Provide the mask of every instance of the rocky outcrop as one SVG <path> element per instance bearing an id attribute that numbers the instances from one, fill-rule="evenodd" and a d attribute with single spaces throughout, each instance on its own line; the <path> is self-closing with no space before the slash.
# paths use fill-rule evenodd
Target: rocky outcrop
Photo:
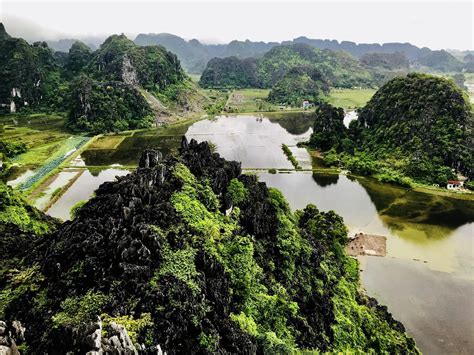
<path id="1" fill-rule="evenodd" d="M 269 188 L 252 175 L 242 175 L 240 163 L 227 161 L 212 151 L 207 143 L 183 138 L 179 154 L 163 158 L 159 152 L 151 149 L 143 153 L 136 171 L 100 186 L 94 197 L 79 210 L 74 220 L 66 222 L 51 236 L 39 240 L 33 249 L 36 253 L 25 253 L 21 261 L 25 270 L 9 280 L 0 280 L 17 293 L 4 306 L 5 320 L 17 319 L 26 324 L 25 340 L 28 347 L 39 353 L 100 354 L 159 354 L 260 353 L 291 353 L 300 349 L 341 352 L 348 349 L 358 352 L 417 353 L 416 347 L 394 322 L 390 323 L 362 298 L 357 300 L 357 269 L 342 250 L 347 237 L 342 219 L 333 212 L 321 212 L 313 205 L 294 215 L 280 192 Z M 337 323 L 341 317 L 352 324 L 349 330 Z M 19 288 L 17 282 L 27 282 Z M 338 285 L 344 280 L 343 290 Z M 353 342 L 355 332 L 359 338 Z"/>
<path id="2" fill-rule="evenodd" d="M 123 59 L 122 68 L 122 80 L 123 82 L 132 86 L 136 87 L 139 85 L 139 81 L 136 69 L 132 64 L 129 57 L 126 54 Z"/>
<path id="3" fill-rule="evenodd" d="M 10 325 L 5 322 L 0 320 L 0 355 L 19 355 L 20 353 L 17 346 L 25 341 L 25 329 L 19 321 L 15 320 Z"/>

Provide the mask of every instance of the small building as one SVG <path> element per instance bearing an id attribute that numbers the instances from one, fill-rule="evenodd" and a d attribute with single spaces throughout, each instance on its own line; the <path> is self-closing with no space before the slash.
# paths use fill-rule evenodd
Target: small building
<path id="1" fill-rule="evenodd" d="M 463 188 L 464 181 L 454 180 L 448 180 L 446 188 L 450 190 L 456 189 L 460 189 Z"/>

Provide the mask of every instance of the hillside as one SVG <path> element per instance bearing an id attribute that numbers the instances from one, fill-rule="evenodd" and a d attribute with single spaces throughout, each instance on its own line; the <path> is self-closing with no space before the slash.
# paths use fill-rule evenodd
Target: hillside
<path id="1" fill-rule="evenodd" d="M 240 41 L 234 40 L 227 44 L 204 44 L 195 39 L 187 41 L 180 37 L 172 34 L 164 33 L 158 34 L 140 34 L 134 39 L 135 43 L 142 46 L 155 45 L 161 45 L 178 56 L 185 70 L 190 73 L 197 74 L 201 74 L 204 70 L 208 61 L 214 58 L 236 57 L 241 59 L 251 57 L 257 57 L 262 55 L 278 43 L 253 42 L 248 40 L 244 41 Z"/>
<path id="2" fill-rule="evenodd" d="M 436 70 L 459 70 L 463 63 L 450 54 L 444 51 L 442 55 L 425 47 L 420 48 L 409 43 L 389 43 L 379 44 L 357 43 L 346 41 L 315 39 L 310 39 L 306 37 L 299 37 L 292 40 L 280 42 L 270 42 L 238 41 L 234 40 L 227 44 L 204 44 L 195 39 L 187 41 L 180 37 L 162 32 L 161 34 L 139 34 L 134 41 L 140 45 L 161 45 L 177 55 L 186 70 L 191 73 L 200 74 L 205 70 L 207 62 L 215 57 L 222 58 L 234 56 L 241 59 L 251 57 L 259 58 L 276 46 L 285 45 L 303 44 L 323 50 L 344 51 L 359 59 L 366 55 L 374 54 L 383 57 L 387 55 L 398 53 L 406 57 L 413 66 L 421 65 Z"/>
<path id="3" fill-rule="evenodd" d="M 347 231 L 341 218 L 333 212 L 320 212 L 313 204 L 293 215 L 281 193 L 258 182 L 255 176 L 242 175 L 238 162 L 229 162 L 212 153 L 207 143 L 187 142 L 184 138 L 179 156 L 162 160 L 159 152 L 150 150 L 143 153 L 137 171 L 101 186 L 94 197 L 77 212 L 75 219 L 60 226 L 57 231 L 44 237 L 24 253 L 16 267 L 0 275 L 2 284 L 0 318 L 6 321 L 6 329 L 26 328 L 23 339 L 12 330 L 10 338 L 24 349 L 33 349 L 37 352 L 84 353 L 91 351 L 146 353 L 164 351 L 168 353 L 289 353 L 298 349 L 338 352 L 371 352 L 418 353 L 413 340 L 405 335 L 403 325 L 392 318 L 387 309 L 359 291 L 357 262 L 346 256 L 343 247 L 347 239 Z"/>
<path id="4" fill-rule="evenodd" d="M 365 68 L 356 60 L 346 53 L 327 50 L 322 51 L 303 44 L 275 46 L 260 58 L 254 59 L 238 59 L 237 57 L 211 60 L 208 64 L 201 77 L 200 85 L 204 87 L 225 87 L 239 79 L 239 87 L 257 87 L 270 88 L 285 76 L 290 69 L 297 67 L 303 67 L 320 72 L 331 86 L 341 87 L 364 86 L 370 86 L 375 84 L 375 78 L 371 71 Z"/>
<path id="5" fill-rule="evenodd" d="M 327 156 L 335 164 L 338 160 L 355 172 L 370 174 L 387 173 L 387 179 L 394 178 L 400 173 L 417 181 L 445 185 L 447 180 L 456 178 L 456 174 L 461 174 L 471 179 L 474 177 L 473 148 L 472 143 L 473 113 L 468 100 L 464 93 L 451 80 L 424 74 L 410 74 L 406 76 L 394 78 L 378 90 L 365 106 L 359 110 L 358 120 L 351 123 L 348 132 L 328 132 L 340 138 L 330 147 L 313 144 L 318 148 L 325 150 L 331 148 L 344 153 L 340 158 L 335 157 L 333 152 Z M 330 115 L 317 116 L 317 122 L 330 120 Z"/>
<path id="6" fill-rule="evenodd" d="M 113 35 L 106 39 L 97 51 L 93 51 L 83 42 L 74 42 L 67 53 L 53 52 L 45 42 L 29 44 L 22 39 L 11 38 L 1 24 L 0 29 L 0 112 L 69 112 L 69 127 L 76 130 L 94 133 L 149 127 L 156 121 L 162 122 L 171 116 L 185 116 L 196 111 L 201 111 L 207 100 L 184 72 L 177 57 L 162 46 L 139 46 L 123 35 Z"/>
<path id="7" fill-rule="evenodd" d="M 209 61 L 205 70 L 201 76 L 200 81 L 200 85 L 203 87 L 212 87 L 216 86 L 221 87 L 229 87 L 246 88 L 253 87 L 257 88 L 263 86 L 257 75 L 257 68 L 258 62 L 255 58 L 240 59 L 236 57 L 228 57 L 226 58 L 215 58 Z"/>
<path id="8" fill-rule="evenodd" d="M 270 87 L 283 77 L 290 68 L 297 66 L 305 66 L 313 68 L 321 72 L 326 78 L 332 87 L 369 86 L 373 84 L 373 78 L 370 72 L 361 66 L 358 61 L 346 53 L 327 50 L 320 50 L 304 44 L 295 44 L 293 45 L 284 45 L 273 48 L 263 56 L 259 63 L 258 72 L 258 76 L 265 87 Z"/>
<path id="9" fill-rule="evenodd" d="M 329 92 L 329 84 L 321 73 L 317 69 L 302 67 L 294 67 L 289 70 L 272 88 L 268 96 L 268 101 L 277 104 L 282 104 L 300 107 L 304 101 L 316 102 L 321 99 L 321 97 Z"/>
<path id="10" fill-rule="evenodd" d="M 48 48 L 45 42 L 37 42 L 31 45 L 24 40 L 10 37 L 0 22 L 0 113 L 11 112 L 16 112 L 26 107 L 36 109 L 60 104 L 61 93 L 57 92 L 60 90 L 59 68 L 55 62 L 52 51 Z"/>

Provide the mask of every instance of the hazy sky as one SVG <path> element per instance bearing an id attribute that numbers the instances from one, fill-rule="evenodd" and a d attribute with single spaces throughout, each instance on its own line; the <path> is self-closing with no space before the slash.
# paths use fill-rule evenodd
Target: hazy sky
<path id="1" fill-rule="evenodd" d="M 251 1 L 232 1 L 228 0 L 212 1 L 114 1 L 110 0 L 92 1 L 63 0 L 59 1 L 23 0 L 0 0 L 0 21 L 4 22 L 8 32 L 15 36 L 22 36 L 29 40 L 47 39 L 124 33 L 133 39 L 136 34 L 168 32 L 190 39 L 195 38 L 208 42 L 227 42 L 234 39 L 245 40 L 280 41 L 302 36 L 313 38 L 347 40 L 360 43 L 407 42 L 432 48 L 473 49 L 473 1 L 390 1 L 386 0 L 370 1 Z"/>

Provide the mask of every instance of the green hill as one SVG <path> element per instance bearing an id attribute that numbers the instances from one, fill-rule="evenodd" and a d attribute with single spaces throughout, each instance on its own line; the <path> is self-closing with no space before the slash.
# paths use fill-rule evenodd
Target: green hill
<path id="1" fill-rule="evenodd" d="M 17 262 L 0 273 L 0 315 L 7 329 L 19 324 L 27 330 L 22 338 L 9 331 L 7 341 L 36 353 L 85 353 L 90 352 L 144 354 L 166 352 L 170 354 L 227 353 L 251 353 L 285 354 L 305 350 L 318 352 L 391 353 L 418 354 L 415 342 L 405 334 L 403 325 L 392 318 L 387 309 L 359 290 L 358 262 L 346 255 L 347 230 L 341 217 L 332 212 L 321 212 L 313 204 L 293 214 L 281 193 L 257 181 L 256 175 L 242 175 L 239 163 L 227 161 L 212 152 L 207 143 L 187 142 L 184 138 L 179 155 L 162 160 L 160 152 L 149 150 L 144 152 L 137 170 L 118 180 L 101 185 L 93 198 L 77 211 L 73 220 L 60 226 L 57 231 L 43 236 L 38 243 L 27 245 L 17 257 Z"/>
<path id="2" fill-rule="evenodd" d="M 278 104 L 282 104 L 294 106 L 301 106 L 302 102 L 306 100 L 311 102 L 315 102 L 321 99 L 321 97 L 329 92 L 329 85 L 321 73 L 317 70 L 312 68 L 298 67 L 294 67 L 289 70 L 273 87 L 268 96 L 268 101 Z"/>
<path id="3" fill-rule="evenodd" d="M 236 78 L 241 78 L 238 83 L 240 87 L 255 87 L 270 88 L 283 78 L 290 69 L 297 67 L 304 67 L 319 71 L 333 87 L 371 86 L 376 83 L 374 75 L 349 54 L 344 52 L 337 52 L 329 50 L 320 50 L 305 44 L 275 46 L 260 58 L 254 59 L 241 59 L 235 58 L 214 59 L 209 62 L 201 77 L 200 85 L 204 87 L 217 87 L 232 86 Z"/>
<path id="4" fill-rule="evenodd" d="M 82 42 L 75 42 L 71 47 L 68 54 L 52 51 L 45 42 L 38 42 L 31 45 L 22 39 L 9 37 L 2 24 L 0 30 L 0 111 L 4 113 L 28 111 L 33 112 L 56 111 L 69 112 L 69 127 L 78 130 L 96 133 L 147 127 L 153 124 L 156 117 L 164 117 L 174 115 L 186 115 L 202 108 L 205 99 L 184 72 L 176 56 L 161 46 L 139 46 L 122 35 L 113 35 L 106 39 L 99 49 L 94 52 Z"/>
<path id="5" fill-rule="evenodd" d="M 359 110 L 358 120 L 351 123 L 349 129 L 342 132 L 330 132 L 339 138 L 332 148 L 347 155 L 341 158 L 344 165 L 357 172 L 367 174 L 377 174 L 385 172 L 387 179 L 400 173 L 421 182 L 428 183 L 446 184 L 446 180 L 455 178 L 457 173 L 473 179 L 473 113 L 467 97 L 451 80 L 429 75 L 413 73 L 403 77 L 394 78 L 378 90 L 365 106 Z M 316 117 L 318 122 L 331 120 L 330 114 Z M 330 161 L 336 162 L 334 154 L 328 154 Z M 327 150 L 332 147 L 322 147 L 315 144 L 317 148 Z M 345 144 L 340 144 L 344 138 Z M 317 130 L 315 125 L 315 136 Z"/>
<path id="6" fill-rule="evenodd" d="M 215 58 L 210 60 L 200 79 L 200 85 L 204 87 L 225 87 L 248 88 L 257 88 L 262 86 L 257 76 L 257 68 L 258 62 L 255 58 L 240 59 L 236 57 L 228 57 L 226 58 Z"/>
<path id="7" fill-rule="evenodd" d="M 17 38 L 13 38 L 7 34 L 2 24 L 0 22 L 0 112 L 16 112 L 26 108 L 33 109 L 38 109 L 52 106 L 60 106 L 62 96 L 60 82 L 60 69 L 54 59 L 52 50 L 49 49 L 45 42 L 37 42 L 31 45 L 24 40 Z"/>

